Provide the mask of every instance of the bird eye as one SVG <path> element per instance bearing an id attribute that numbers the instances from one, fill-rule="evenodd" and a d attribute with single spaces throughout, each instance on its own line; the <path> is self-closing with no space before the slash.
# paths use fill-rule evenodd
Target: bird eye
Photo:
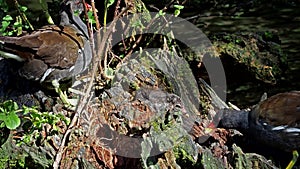
<path id="1" fill-rule="evenodd" d="M 79 55 L 82 55 L 83 52 L 81 51 L 84 49 L 79 49 L 78 52 Z"/>

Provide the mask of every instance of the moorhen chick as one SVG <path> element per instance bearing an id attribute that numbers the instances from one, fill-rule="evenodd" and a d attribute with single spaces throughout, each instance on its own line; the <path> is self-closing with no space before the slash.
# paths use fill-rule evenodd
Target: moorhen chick
<path id="1" fill-rule="evenodd" d="M 200 80 L 206 87 L 205 87 L 212 100 L 212 104 L 219 109 L 222 108 L 217 112 L 221 114 L 220 116 L 219 127 L 228 128 L 233 128 L 239 130 L 243 133 L 246 133 L 261 143 L 273 147 L 280 149 L 287 152 L 293 152 L 293 158 L 286 168 L 290 169 L 293 167 L 296 162 L 298 157 L 298 153 L 297 151 L 300 147 L 300 91 L 294 91 L 282 93 L 277 94 L 267 99 L 261 101 L 256 105 L 249 111 L 245 110 L 233 110 L 229 108 L 204 81 Z"/>
<path id="2" fill-rule="evenodd" d="M 85 10 L 81 0 L 64 0 L 61 5 L 61 12 L 60 10 L 61 21 L 59 25 L 51 25 L 45 26 L 29 34 L 19 37 L 10 37 L 0 36 L 0 55 L 6 58 L 13 59 L 24 63 L 23 64 L 18 71 L 19 75 L 30 80 L 39 81 L 45 88 L 54 88 L 59 94 L 63 102 L 67 102 L 67 99 L 59 89 L 59 82 L 67 81 L 86 70 L 91 62 L 92 57 L 91 46 L 90 46 L 87 28 L 81 19 L 78 14 Z M 77 15 L 73 13 L 77 11 Z"/>

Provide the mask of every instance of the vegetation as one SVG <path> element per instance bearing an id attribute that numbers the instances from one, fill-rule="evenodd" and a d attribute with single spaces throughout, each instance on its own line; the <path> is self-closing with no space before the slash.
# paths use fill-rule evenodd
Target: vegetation
<path id="1" fill-rule="evenodd" d="M 208 35 L 212 43 L 212 48 L 196 53 L 175 38 L 174 32 L 168 30 L 165 35 L 161 35 L 157 32 L 143 34 L 153 25 L 159 27 L 155 22 L 158 16 L 164 17 L 171 14 L 177 17 L 185 17 L 191 21 L 205 15 L 201 13 L 194 14 L 194 10 L 204 9 L 209 10 L 213 9 L 212 17 L 220 10 L 220 15 L 235 18 L 251 15 L 257 9 L 260 13 L 261 4 L 268 5 L 256 0 L 250 1 L 224 1 L 220 2 L 212 1 L 176 1 L 107 0 L 90 4 L 93 10 L 83 14 L 82 18 L 91 26 L 91 41 L 95 42 L 94 61 L 90 68 L 89 79 L 81 79 L 76 81 L 86 81 L 77 86 L 73 86 L 73 92 L 68 91 L 68 96 L 76 99 L 80 98 L 75 111 L 64 108 L 59 99 L 49 94 L 54 99 L 54 103 L 41 101 L 36 105 L 26 105 L 25 101 L 16 97 L 11 100 L 1 90 L 0 119 L 0 168 L 64 168 L 116 168 L 246 168 L 271 168 L 282 165 L 282 161 L 271 162 L 261 155 L 244 151 L 234 142 L 241 142 L 245 137 L 240 136 L 237 131 L 225 130 L 211 124 L 215 115 L 210 100 L 196 83 L 199 77 L 208 79 L 208 74 L 202 62 L 205 55 L 213 54 L 210 50 L 216 50 L 215 56 L 221 59 L 224 63 L 229 82 L 229 94 L 236 94 L 242 91 L 253 93 L 246 85 L 250 81 L 260 84 L 264 90 L 276 85 L 286 84 L 289 77 L 285 76 L 288 58 L 280 46 L 280 40 L 275 32 L 269 31 L 233 33 L 233 32 L 218 33 L 209 31 Z M 49 16 L 34 16 L 34 12 L 17 0 L 13 4 L 8 0 L 0 0 L 0 18 L 2 18 L 0 33 L 3 36 L 18 36 L 39 28 L 32 25 L 49 25 L 50 15 L 57 24 L 59 1 L 48 2 Z M 128 158 L 122 154 L 136 144 L 131 142 L 131 138 L 140 138 L 138 145 L 140 158 Z M 295 7 L 296 2 L 277 1 L 271 8 L 285 4 L 289 7 Z M 190 116 L 196 121 L 190 126 L 191 131 L 187 131 L 184 122 Z M 241 106 L 246 107 L 257 101 L 263 90 L 253 98 Z M 125 21 L 118 23 L 112 21 L 123 17 L 130 19 L 127 26 Z M 134 13 L 144 12 L 141 18 L 129 17 Z M 205 27 L 206 21 L 195 21 L 198 27 Z M 157 52 L 150 52 L 146 49 L 159 48 Z M 169 52 L 171 58 L 165 56 L 162 50 Z M 157 16 L 151 16 L 150 11 L 158 12 Z M 168 25 L 168 18 L 159 23 Z M 124 38 L 114 44 L 119 35 Z M 153 151 L 158 149 L 161 153 L 153 155 Z M 236 65 L 239 70 L 229 70 Z M 241 80 L 238 87 L 235 82 L 237 79 Z M 147 88 L 159 93 L 147 92 Z M 200 138 L 205 138 L 206 142 L 201 142 Z M 185 112 L 197 112 L 192 115 Z M 29 95 L 35 97 L 34 92 Z M 243 92 L 242 97 L 247 98 Z M 50 104 L 50 109 L 45 110 Z M 158 97 L 151 100 L 154 96 Z M 20 97 L 24 96 L 23 92 Z"/>

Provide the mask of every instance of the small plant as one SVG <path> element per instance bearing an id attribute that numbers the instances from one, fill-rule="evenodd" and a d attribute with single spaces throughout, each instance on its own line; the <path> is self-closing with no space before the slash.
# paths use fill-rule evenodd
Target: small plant
<path id="1" fill-rule="evenodd" d="M 0 104 L 0 126 L 1 128 L 6 127 L 9 129 L 16 129 L 20 124 L 20 119 L 17 114 L 18 111 L 19 113 L 19 108 L 17 104 L 18 103 L 13 102 L 11 99 Z"/>
<path id="2" fill-rule="evenodd" d="M 11 36 L 14 34 L 18 35 L 22 34 L 23 28 L 27 29 L 31 28 L 29 29 L 33 30 L 33 28 L 29 21 L 27 19 L 26 14 L 25 14 L 28 9 L 26 6 L 22 6 L 17 3 L 16 3 L 18 14 L 15 18 L 13 16 L 9 15 L 7 15 L 2 18 L 0 31 L 0 35 L 3 36 Z M 1 8 L 3 11 L 8 12 L 9 9 L 7 5 L 4 1 L 0 0 Z"/>
<path id="3" fill-rule="evenodd" d="M 93 11 L 90 10 L 86 13 L 88 14 L 89 23 L 92 24 L 96 24 L 96 20 L 94 14 L 93 15 Z"/>
<path id="4" fill-rule="evenodd" d="M 28 155 L 24 152 L 16 153 L 16 148 L 10 143 L 12 143 L 12 139 L 10 136 L 9 140 L 4 143 L 0 148 L 0 169 L 15 168 L 25 168 L 25 160 Z"/>
<path id="5" fill-rule="evenodd" d="M 56 133 L 60 132 L 60 128 L 58 126 L 62 124 L 61 122 L 67 125 L 71 124 L 70 123 L 70 119 L 66 117 L 62 114 L 56 114 L 49 112 L 41 112 L 35 107 L 31 107 L 23 106 L 20 109 L 17 103 L 11 100 L 8 100 L 0 104 L 0 129 L 5 127 L 11 130 L 13 130 L 19 127 L 22 130 L 11 132 L 4 144 L 0 146 L 0 169 L 2 169 L 1 167 L 4 166 L 4 168 L 16 167 L 17 168 L 26 166 L 25 161 L 25 157 L 32 157 L 31 154 L 22 150 L 23 146 L 36 147 L 36 142 L 40 139 L 47 139 L 52 136 L 50 132 Z M 47 138 L 44 138 L 41 132 L 45 130 L 45 125 L 51 126 L 51 131 L 48 133 Z M 49 160 L 40 165 L 46 165 L 50 164 Z M 42 154 L 38 159 L 38 160 L 46 158 Z"/>
<path id="6" fill-rule="evenodd" d="M 180 12 L 184 7 L 185 6 L 179 5 L 174 5 L 175 10 L 174 13 L 174 14 L 176 17 L 179 16 Z"/>
<path id="7" fill-rule="evenodd" d="M 70 120 L 65 117 L 64 115 L 60 114 L 52 114 L 48 112 L 40 112 L 37 108 L 24 106 L 20 109 L 16 102 L 15 102 L 11 100 L 8 100 L 0 104 L 0 127 L 6 127 L 10 129 L 16 129 L 20 124 L 21 120 L 16 113 L 23 112 L 23 116 L 29 114 L 30 117 L 28 118 L 36 129 L 41 129 L 43 123 L 44 124 L 49 124 L 54 128 L 52 129 L 57 130 L 56 124 L 60 121 L 64 121 L 67 125 L 70 123 Z"/>
<path id="8" fill-rule="evenodd" d="M 34 108 L 23 106 L 24 114 L 24 115 L 28 114 L 30 115 L 29 119 L 32 123 L 34 128 L 40 130 L 38 129 L 42 129 L 42 125 L 44 124 L 48 124 L 51 125 L 54 131 L 58 131 L 58 130 L 57 126 L 56 126 L 58 122 L 63 121 L 68 125 L 70 122 L 70 120 L 63 115 L 61 114 L 52 114 L 48 112 L 41 112 L 35 108 Z"/>
<path id="9" fill-rule="evenodd" d="M 114 0 L 105 0 L 104 3 L 105 7 L 104 12 L 104 26 L 106 26 L 107 20 L 107 16 L 108 8 L 116 1 Z"/>

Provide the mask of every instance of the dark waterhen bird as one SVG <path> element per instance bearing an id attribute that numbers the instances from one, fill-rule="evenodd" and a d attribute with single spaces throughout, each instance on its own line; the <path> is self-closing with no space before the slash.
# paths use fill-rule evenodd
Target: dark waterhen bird
<path id="1" fill-rule="evenodd" d="M 10 37 L 0 36 L 0 55 L 5 58 L 12 59 L 23 62 L 23 64 L 18 71 L 18 74 L 23 77 L 30 80 L 39 81 L 45 88 L 52 88 L 54 87 L 61 97 L 64 102 L 67 99 L 59 89 L 59 82 L 69 81 L 70 79 L 86 70 L 91 62 L 92 56 L 91 48 L 88 35 L 87 27 L 78 15 L 85 9 L 83 3 L 79 0 L 66 0 L 62 2 L 60 14 L 61 20 L 59 25 L 47 25 L 29 34 L 18 37 Z"/>
<path id="2" fill-rule="evenodd" d="M 222 101 L 208 84 L 204 80 L 200 79 L 201 84 L 211 98 L 212 103 L 218 111 L 218 120 L 215 122 L 219 122 L 218 126 L 225 128 L 233 128 L 252 136 L 250 137 L 261 143 L 287 152 L 293 152 L 293 158 L 286 168 L 291 169 L 297 161 L 298 155 L 297 151 L 300 147 L 300 91 L 294 91 L 277 94 L 268 98 L 266 98 L 261 101 L 250 110 L 233 110 L 228 108 L 227 104 Z"/>

